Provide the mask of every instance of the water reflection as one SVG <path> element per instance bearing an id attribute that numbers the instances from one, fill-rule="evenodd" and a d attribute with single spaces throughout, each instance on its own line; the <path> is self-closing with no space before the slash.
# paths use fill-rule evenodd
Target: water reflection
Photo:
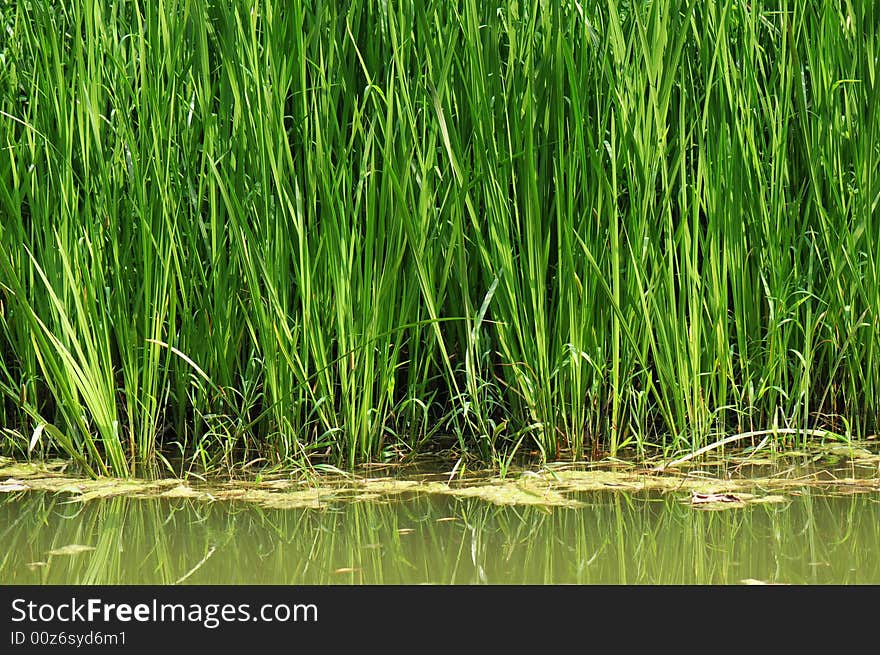
<path id="1" fill-rule="evenodd" d="M 880 505 L 875 494 L 832 496 L 805 487 L 784 503 L 751 506 L 725 511 L 702 511 L 685 504 L 681 495 L 598 493 L 582 496 L 587 506 L 576 509 L 495 506 L 480 500 L 433 496 L 414 496 L 392 502 L 343 504 L 328 510 L 269 510 L 249 504 L 209 503 L 189 500 L 140 500 L 117 498 L 80 504 L 66 502 L 66 496 L 31 492 L 2 495 L 0 505 L 0 584 L 483 584 L 728 584 L 748 580 L 791 583 L 880 584 Z M 63 554 L 71 544 L 93 548 L 74 553 Z"/>

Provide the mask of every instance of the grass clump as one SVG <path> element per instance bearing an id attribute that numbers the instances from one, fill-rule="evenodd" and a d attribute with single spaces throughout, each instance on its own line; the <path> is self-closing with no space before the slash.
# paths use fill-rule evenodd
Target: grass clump
<path id="1" fill-rule="evenodd" d="M 880 229 L 875 218 L 880 195 L 880 116 L 876 83 L 880 17 L 873 3 L 711 1 L 426 3 L 204 2 L 55 3 L 31 0 L 0 8 L 0 427 L 4 452 L 66 453 L 92 474 L 132 475 L 156 465 L 204 469 L 263 464 L 306 464 L 322 457 L 339 466 L 450 446 L 502 464 L 517 450 L 537 451 L 544 459 L 653 448 L 692 452 L 726 435 L 781 427 L 866 437 L 877 431 L 880 390 Z"/>

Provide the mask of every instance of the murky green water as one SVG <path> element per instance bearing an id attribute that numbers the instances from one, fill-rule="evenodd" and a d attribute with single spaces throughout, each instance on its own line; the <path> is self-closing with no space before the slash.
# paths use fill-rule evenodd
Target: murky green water
<path id="1" fill-rule="evenodd" d="M 584 508 L 500 507 L 478 499 L 422 495 L 398 498 L 392 502 L 340 504 L 330 509 L 271 510 L 254 505 L 186 500 L 116 498 L 79 504 L 67 502 L 67 495 L 27 492 L 0 496 L 0 584 L 417 584 L 526 584 L 729 584 L 749 580 L 788 583 L 880 584 L 880 496 L 875 492 L 833 496 L 808 487 L 788 494 L 785 502 L 709 512 L 690 506 L 684 494 L 583 494 Z"/>

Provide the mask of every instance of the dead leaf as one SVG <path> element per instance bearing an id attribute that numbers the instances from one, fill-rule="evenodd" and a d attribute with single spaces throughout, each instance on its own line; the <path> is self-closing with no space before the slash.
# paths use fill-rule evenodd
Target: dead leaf
<path id="1" fill-rule="evenodd" d="M 21 491 L 29 489 L 28 485 L 14 478 L 9 478 L 0 484 L 0 493 L 9 493 L 17 491 Z"/>
<path id="2" fill-rule="evenodd" d="M 77 544 L 70 544 L 59 548 L 51 550 L 46 553 L 49 555 L 74 555 L 89 551 L 95 550 L 95 547 Z"/>
<path id="3" fill-rule="evenodd" d="M 30 440 L 28 449 L 28 453 L 31 453 L 39 442 L 42 434 L 46 424 L 40 423 L 35 429 Z"/>
<path id="4" fill-rule="evenodd" d="M 740 581 L 743 585 L 783 585 L 786 583 L 770 582 L 751 578 L 747 578 Z"/>
<path id="5" fill-rule="evenodd" d="M 738 502 L 743 502 L 741 498 L 731 493 L 702 493 L 692 492 L 691 499 L 691 504 L 723 503 Z"/>

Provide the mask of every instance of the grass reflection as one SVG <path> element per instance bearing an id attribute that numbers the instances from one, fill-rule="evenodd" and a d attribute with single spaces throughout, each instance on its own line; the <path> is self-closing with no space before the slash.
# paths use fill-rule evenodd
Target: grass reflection
<path id="1" fill-rule="evenodd" d="M 0 499 L 0 584 L 541 584 L 729 584 L 744 581 L 821 584 L 880 583 L 876 545 L 880 540 L 880 505 L 871 494 L 830 495 L 805 487 L 784 503 L 757 505 L 723 511 L 693 509 L 682 494 L 588 494 L 581 508 L 502 507 L 471 498 L 411 496 L 392 502 L 350 503 L 323 510 L 281 510 L 234 503 L 205 503 L 184 499 L 140 500 L 121 497 L 81 504 L 67 502 L 67 496 L 35 493 L 10 494 Z"/>

